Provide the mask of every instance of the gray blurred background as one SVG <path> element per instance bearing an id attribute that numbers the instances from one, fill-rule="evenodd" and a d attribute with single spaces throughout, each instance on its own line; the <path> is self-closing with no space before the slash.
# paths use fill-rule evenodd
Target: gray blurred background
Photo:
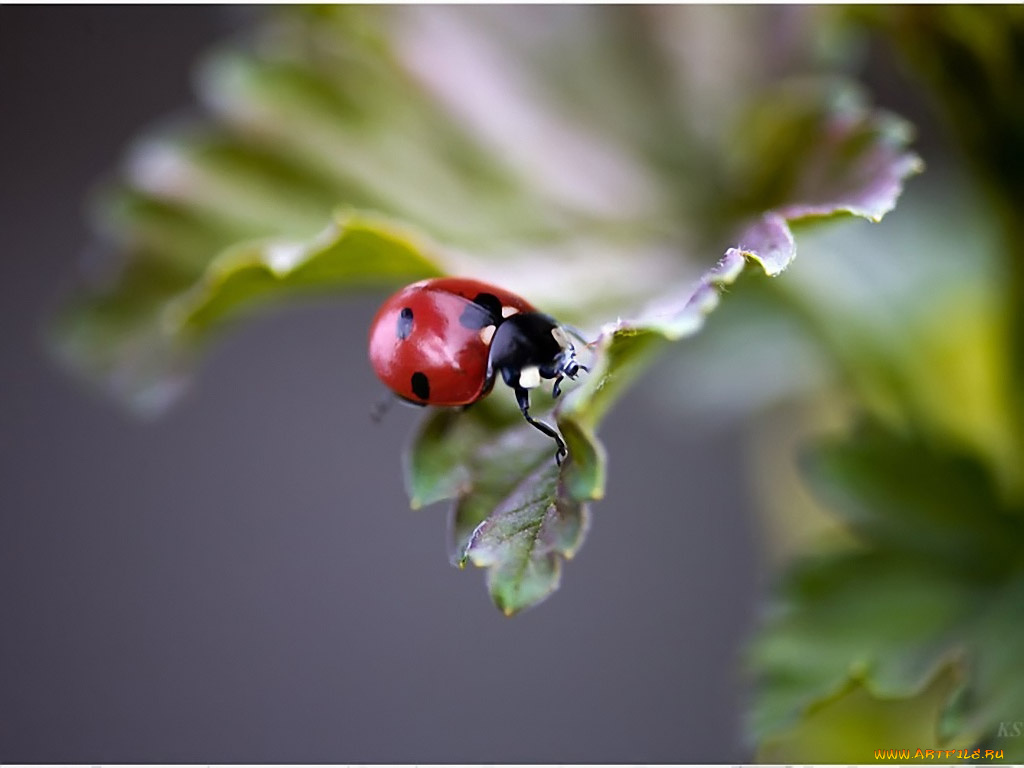
<path id="1" fill-rule="evenodd" d="M 4 249 L 0 301 L 0 762 L 724 762 L 751 759 L 740 737 L 744 689 L 738 661 L 759 594 L 755 519 L 747 490 L 731 476 L 742 457 L 736 430 L 693 433 L 650 408 L 651 384 L 641 384 L 619 405 L 601 433 L 612 454 L 607 499 L 594 506 L 591 533 L 552 599 L 513 619 L 505 619 L 488 600 L 481 571 L 452 569 L 446 553 L 446 508 L 409 511 L 400 472 L 400 451 L 420 413 L 396 408 L 380 426 L 370 423 L 368 409 L 381 393 L 365 358 L 365 335 L 379 296 L 309 306 L 258 318 L 226 336 L 206 360 L 188 397 L 159 421 L 143 424 L 65 374 L 49 360 L 41 338 L 43 321 L 90 236 L 84 220 L 85 195 L 144 126 L 191 103 L 189 71 L 196 56 L 245 20 L 245 11 L 210 8 L 30 8 L 0 7 L 0 186 Z"/>

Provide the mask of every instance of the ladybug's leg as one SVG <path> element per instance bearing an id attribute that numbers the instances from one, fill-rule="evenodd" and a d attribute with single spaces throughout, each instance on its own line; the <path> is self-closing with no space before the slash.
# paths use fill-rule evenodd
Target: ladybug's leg
<path id="1" fill-rule="evenodd" d="M 371 420 L 375 423 L 379 423 L 390 409 L 397 402 L 422 408 L 426 406 L 426 403 L 410 400 L 394 393 L 389 392 L 370 407 L 370 414 Z"/>
<path id="2" fill-rule="evenodd" d="M 529 415 L 529 391 L 521 386 L 515 385 L 515 391 L 517 402 L 522 413 L 527 422 L 543 433 L 554 439 L 557 445 L 557 450 L 555 458 L 556 464 L 560 465 L 568 453 L 566 445 L 563 439 L 555 429 L 546 423 L 536 420 Z"/>
<path id="3" fill-rule="evenodd" d="M 559 369 L 557 373 L 549 374 L 542 368 L 542 375 L 546 377 L 553 377 L 554 381 L 552 391 L 552 396 L 555 400 L 561 395 L 561 382 L 567 377 L 572 380 L 575 380 L 577 372 L 581 370 L 589 373 L 589 367 L 574 363 L 568 372 Z"/>

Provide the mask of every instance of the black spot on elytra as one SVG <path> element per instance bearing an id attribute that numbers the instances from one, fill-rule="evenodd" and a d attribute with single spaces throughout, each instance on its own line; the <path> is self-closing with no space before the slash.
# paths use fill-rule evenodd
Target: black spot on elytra
<path id="1" fill-rule="evenodd" d="M 460 325 L 471 330 L 479 330 L 494 323 L 489 313 L 483 308 L 475 304 L 468 304 L 460 316 L 459 321 Z"/>
<path id="2" fill-rule="evenodd" d="M 414 315 L 412 309 L 408 307 L 404 307 L 401 311 L 397 323 L 397 336 L 400 340 L 404 340 L 408 338 L 412 331 Z"/>
<path id="3" fill-rule="evenodd" d="M 466 308 L 460 317 L 460 324 L 469 329 L 478 330 L 490 325 L 495 325 L 500 323 L 502 319 L 501 308 L 501 303 L 497 297 L 489 293 L 479 293 Z"/>
<path id="4" fill-rule="evenodd" d="M 473 299 L 473 303 L 485 308 L 494 319 L 501 319 L 502 305 L 498 298 L 492 294 L 488 293 L 480 293 Z"/>
<path id="5" fill-rule="evenodd" d="M 430 390 L 428 377 L 422 372 L 415 372 L 411 378 L 411 384 L 413 392 L 418 398 L 425 401 L 429 399 Z"/>

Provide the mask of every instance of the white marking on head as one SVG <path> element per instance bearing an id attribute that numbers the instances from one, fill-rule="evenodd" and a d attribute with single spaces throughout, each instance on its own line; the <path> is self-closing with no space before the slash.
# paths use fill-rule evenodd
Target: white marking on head
<path id="1" fill-rule="evenodd" d="M 566 349 L 572 346 L 570 338 L 564 330 L 560 326 L 555 326 L 551 331 L 552 336 L 556 342 L 562 349 Z"/>
<path id="2" fill-rule="evenodd" d="M 519 386 L 526 389 L 536 388 L 540 385 L 541 381 L 540 371 L 538 366 L 529 366 L 524 368 L 520 371 L 519 378 Z"/>
<path id="3" fill-rule="evenodd" d="M 501 313 L 503 318 L 507 318 L 520 312 L 517 308 L 510 306 L 502 306 Z"/>
<path id="4" fill-rule="evenodd" d="M 496 325 L 489 325 L 479 330 L 479 336 L 485 345 L 490 345 L 492 339 L 496 330 Z"/>

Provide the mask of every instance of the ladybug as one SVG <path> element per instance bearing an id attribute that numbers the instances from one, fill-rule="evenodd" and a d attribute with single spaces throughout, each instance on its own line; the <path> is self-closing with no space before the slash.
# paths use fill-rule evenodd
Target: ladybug
<path id="1" fill-rule="evenodd" d="M 557 398 L 563 378 L 575 379 L 580 370 L 589 370 L 575 361 L 575 349 L 565 328 L 521 297 L 498 287 L 467 278 L 437 278 L 420 281 L 405 287 L 386 300 L 374 317 L 369 336 L 369 357 L 377 376 L 400 399 L 419 406 L 470 406 L 491 392 L 497 375 L 514 390 L 519 408 L 527 422 L 556 441 L 558 465 L 567 456 L 567 447 L 555 428 L 530 416 L 529 391 L 541 384 L 542 379 L 554 379 L 552 394 Z"/>

